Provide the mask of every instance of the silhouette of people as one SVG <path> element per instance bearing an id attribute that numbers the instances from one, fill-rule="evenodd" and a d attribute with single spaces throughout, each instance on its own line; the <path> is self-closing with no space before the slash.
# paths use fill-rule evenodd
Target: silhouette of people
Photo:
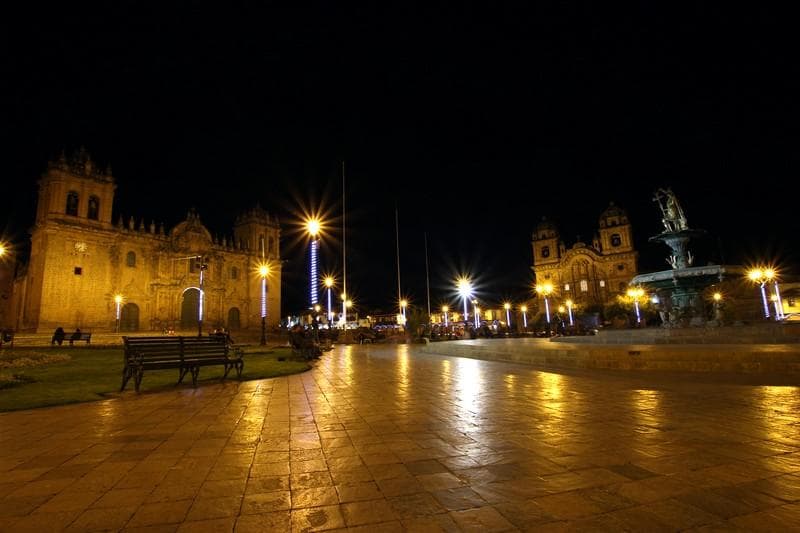
<path id="1" fill-rule="evenodd" d="M 76 328 L 74 332 L 71 335 L 69 341 L 69 345 L 73 345 L 74 341 L 82 339 L 81 338 L 81 332 L 80 328 Z"/>
<path id="2" fill-rule="evenodd" d="M 51 345 L 57 343 L 60 347 L 65 339 L 65 332 L 63 328 L 59 326 L 55 330 L 51 340 Z"/>

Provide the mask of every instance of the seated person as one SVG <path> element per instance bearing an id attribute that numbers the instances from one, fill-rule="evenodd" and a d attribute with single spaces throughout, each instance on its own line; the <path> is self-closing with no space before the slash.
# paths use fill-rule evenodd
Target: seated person
<path id="1" fill-rule="evenodd" d="M 65 339 L 65 333 L 63 328 L 59 326 L 55 330 L 51 340 L 51 344 L 58 344 L 60 347 Z"/>
<path id="2" fill-rule="evenodd" d="M 71 346 L 72 344 L 73 346 L 73 342 L 77 340 L 81 340 L 81 332 L 80 328 L 76 328 L 74 332 L 71 334 L 69 342 Z"/>

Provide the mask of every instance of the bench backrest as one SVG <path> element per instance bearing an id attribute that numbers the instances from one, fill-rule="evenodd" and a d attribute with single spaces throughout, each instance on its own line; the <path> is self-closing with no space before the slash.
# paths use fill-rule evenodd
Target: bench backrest
<path id="1" fill-rule="evenodd" d="M 184 337 L 180 336 L 134 337 L 124 336 L 123 340 L 126 359 L 135 355 L 151 362 L 191 359 L 213 358 L 227 356 L 228 348 L 224 338 L 212 337 Z"/>

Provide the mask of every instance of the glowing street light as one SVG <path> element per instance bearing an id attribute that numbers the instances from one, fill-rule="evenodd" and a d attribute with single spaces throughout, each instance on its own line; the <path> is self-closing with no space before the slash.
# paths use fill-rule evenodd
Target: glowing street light
<path id="1" fill-rule="evenodd" d="M 527 311 L 528 309 L 526 305 L 522 305 L 520 309 L 522 313 L 523 317 L 523 326 L 526 331 L 528 326 L 527 323 Z"/>
<path id="2" fill-rule="evenodd" d="M 330 329 L 333 319 L 333 313 L 331 300 L 331 296 L 332 288 L 334 284 L 334 278 L 331 276 L 326 276 L 324 280 L 324 284 L 327 289 L 327 308 L 328 326 Z"/>
<path id="3" fill-rule="evenodd" d="M 267 303 L 267 291 L 266 280 L 270 271 L 269 264 L 263 263 L 258 266 L 258 273 L 261 279 L 261 304 L 260 308 L 261 320 L 261 332 L 260 345 L 266 345 L 266 325 Z"/>
<path id="4" fill-rule="evenodd" d="M 644 290 L 639 287 L 634 287 L 627 290 L 627 296 L 633 299 L 635 310 L 637 325 L 641 323 L 640 311 L 638 302 L 640 298 L 644 295 Z"/>
<path id="5" fill-rule="evenodd" d="M 310 277 L 309 281 L 310 285 L 310 309 L 318 303 L 318 269 L 317 260 L 319 244 L 318 236 L 321 230 L 321 224 L 319 220 L 315 218 L 311 218 L 306 221 L 306 229 L 312 240 L 310 244 L 309 273 Z"/>
<path id="6" fill-rule="evenodd" d="M 549 334 L 550 328 L 550 313 L 549 306 L 548 297 L 553 291 L 553 285 L 549 281 L 544 283 L 535 285 L 535 290 L 538 294 L 543 296 L 545 304 L 546 316 L 547 328 Z"/>
<path id="7" fill-rule="evenodd" d="M 405 325 L 407 321 L 406 309 L 408 305 L 408 301 L 406 299 L 402 299 L 401 301 L 400 299 L 400 304 L 401 314 L 403 326 L 405 326 Z"/>
<path id="8" fill-rule="evenodd" d="M 468 318 L 468 300 L 472 293 L 472 287 L 470 281 L 466 277 L 462 277 L 457 280 L 457 287 L 459 294 L 463 297 L 464 313 L 464 321 L 466 325 Z"/>
<path id="9" fill-rule="evenodd" d="M 565 302 L 568 312 L 569 322 L 570 326 L 574 326 L 573 315 L 572 309 L 573 307 L 573 302 L 571 299 L 567 299 Z"/>
<path id="10" fill-rule="evenodd" d="M 505 303 L 504 304 L 504 308 L 506 312 L 506 318 L 507 326 L 510 330 L 511 326 L 510 313 L 511 304 L 507 302 Z"/>
<path id="11" fill-rule="evenodd" d="M 775 271 L 771 268 L 754 268 L 748 271 L 748 278 L 753 282 L 759 284 L 761 293 L 765 318 L 770 318 L 769 306 L 767 301 L 766 290 L 765 288 L 767 283 L 771 281 L 775 278 Z M 776 293 L 777 291 L 777 281 L 776 283 Z"/>
<path id="12" fill-rule="evenodd" d="M 123 296 L 121 294 L 117 294 L 114 296 L 114 300 L 116 307 L 116 312 L 115 333 L 119 333 L 120 329 L 121 309 L 121 304 L 123 300 Z"/>
<path id="13" fill-rule="evenodd" d="M 6 243 L 0 243 L 0 257 L 4 257 L 5 256 L 7 252 L 7 248 L 5 244 Z"/>
<path id="14" fill-rule="evenodd" d="M 444 317 L 444 323 L 445 327 L 448 327 L 448 316 L 449 308 L 447 305 L 443 305 L 445 306 L 442 306 L 442 310 Z"/>

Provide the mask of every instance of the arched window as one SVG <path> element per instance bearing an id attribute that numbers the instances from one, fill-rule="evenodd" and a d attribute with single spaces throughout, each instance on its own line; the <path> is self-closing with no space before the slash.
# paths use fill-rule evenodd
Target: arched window
<path id="1" fill-rule="evenodd" d="M 129 251 L 126 256 L 126 265 L 129 267 L 135 267 L 136 265 L 136 256 L 135 252 L 131 251 Z"/>
<path id="2" fill-rule="evenodd" d="M 239 270 L 236 266 L 232 266 L 230 270 L 230 278 L 234 280 L 238 279 L 239 275 Z"/>
<path id="3" fill-rule="evenodd" d="M 611 235 L 611 244 L 613 247 L 617 247 L 621 245 L 621 238 L 619 234 L 615 233 Z"/>
<path id="4" fill-rule="evenodd" d="M 277 253 L 277 251 L 275 245 L 275 239 L 271 236 L 270 236 L 268 241 L 269 245 L 268 251 L 271 253 Z"/>
<path id="5" fill-rule="evenodd" d="M 88 219 L 95 220 L 99 220 L 99 198 L 93 195 L 89 197 L 88 204 L 88 210 L 87 215 Z"/>
<path id="6" fill-rule="evenodd" d="M 580 288 L 581 292 L 588 292 L 588 281 L 586 280 L 580 280 Z"/>
<path id="7" fill-rule="evenodd" d="M 550 253 L 550 251 L 549 246 L 543 246 L 541 250 L 541 256 L 542 258 L 546 258 L 549 257 Z"/>
<path id="8" fill-rule="evenodd" d="M 78 216 L 79 196 L 76 191 L 71 191 L 67 194 L 66 203 L 66 214 L 73 216 Z"/>

